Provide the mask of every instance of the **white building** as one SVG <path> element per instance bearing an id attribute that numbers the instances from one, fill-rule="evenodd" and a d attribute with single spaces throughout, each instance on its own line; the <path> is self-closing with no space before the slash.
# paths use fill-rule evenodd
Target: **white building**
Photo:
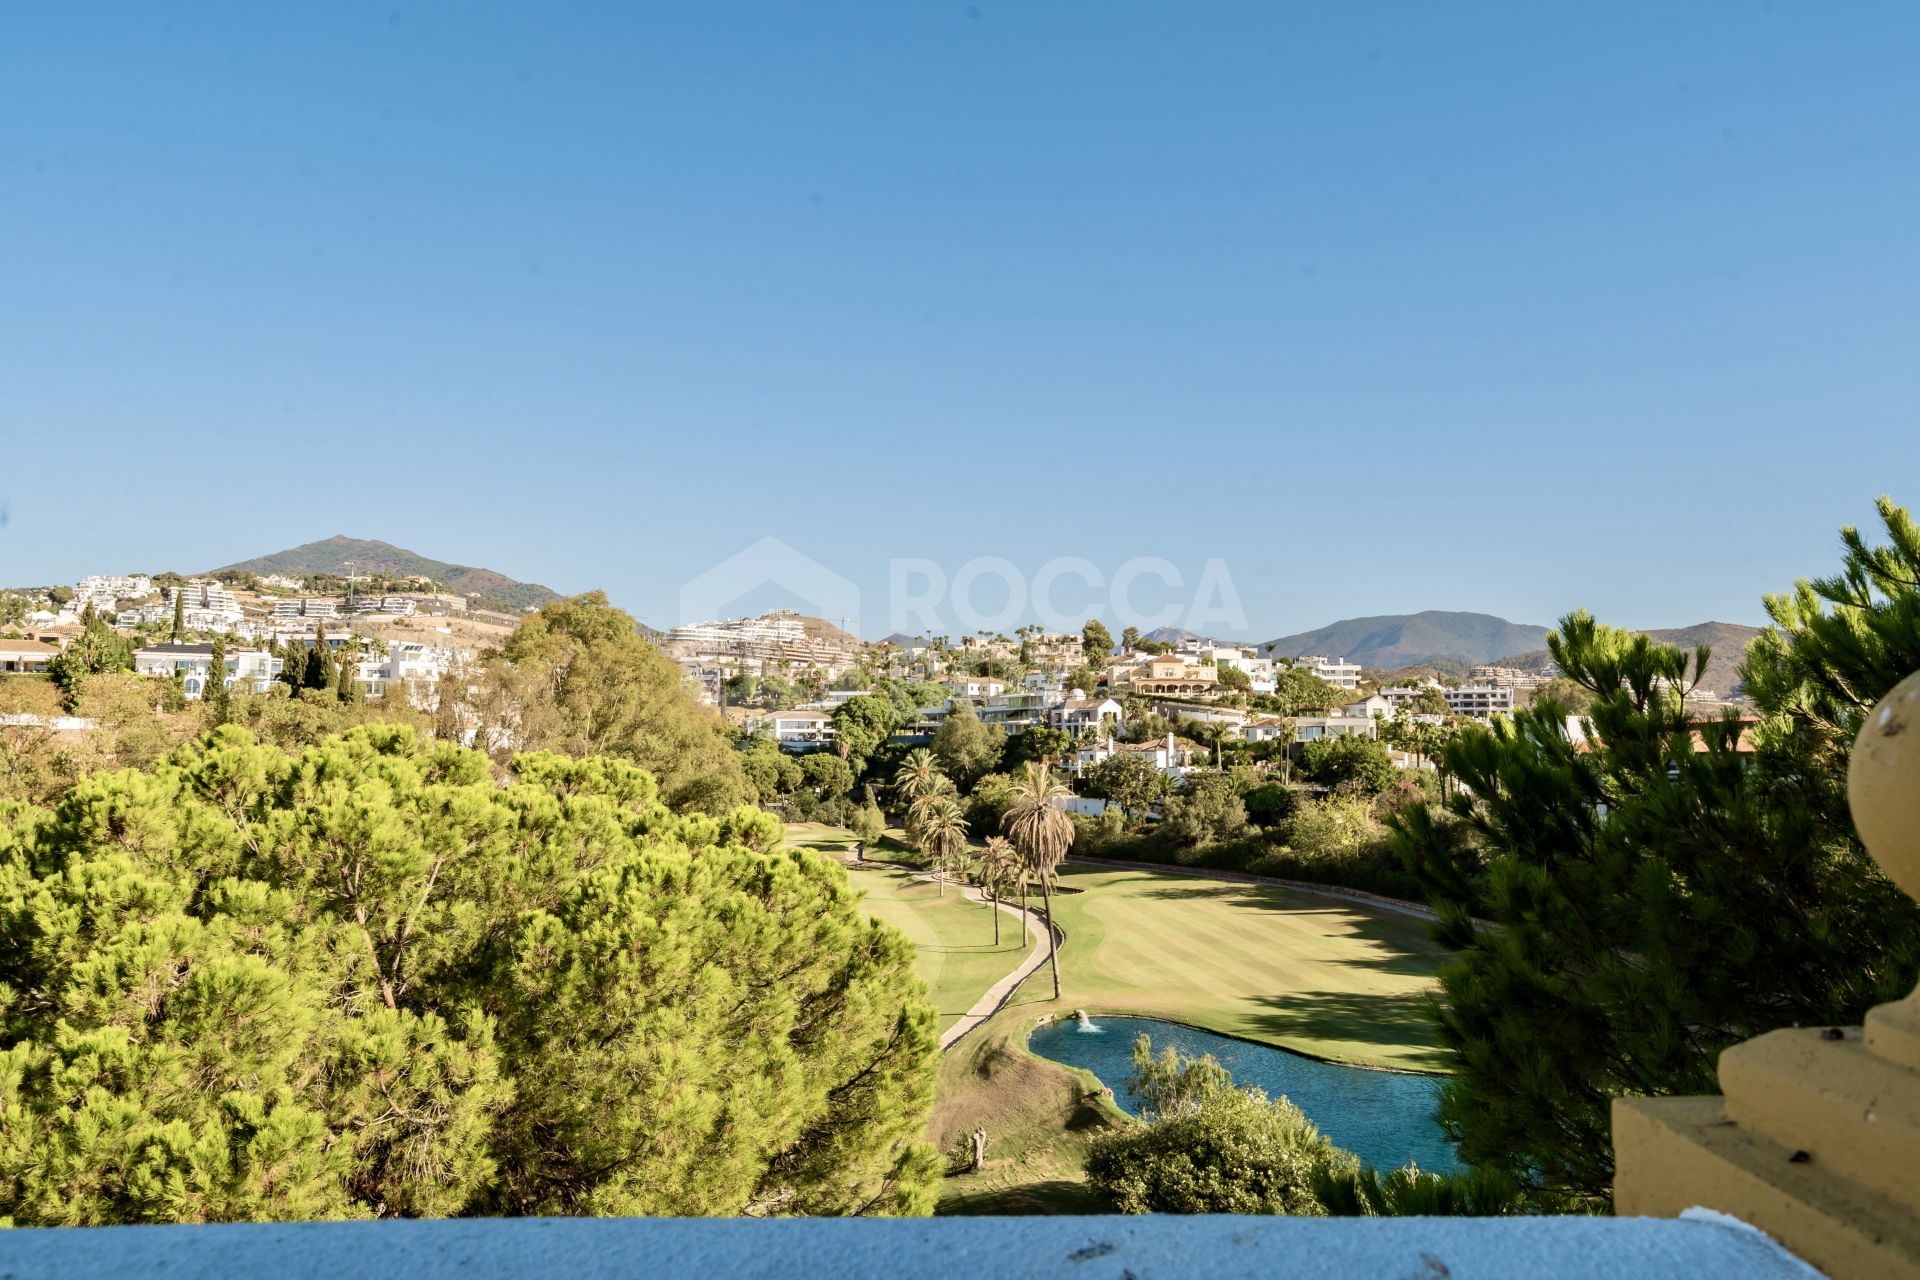
<path id="1" fill-rule="evenodd" d="M 1077 748 L 1074 754 L 1074 771 L 1076 775 L 1117 755 L 1130 754 L 1141 756 L 1165 775 L 1182 778 L 1191 763 L 1191 753 L 1188 748 L 1178 745 L 1173 734 L 1169 733 L 1164 738 L 1142 743 L 1118 743 L 1110 738 L 1098 739 Z"/>
<path id="2" fill-rule="evenodd" d="M 1330 658 L 1320 655 L 1303 655 L 1297 661 L 1297 665 L 1310 670 L 1313 675 L 1327 683 L 1343 689 L 1352 690 L 1358 687 L 1362 670 L 1361 665 L 1347 662 L 1344 658 Z"/>
<path id="3" fill-rule="evenodd" d="M 117 610 L 118 602 L 123 599 L 136 600 L 153 594 L 155 588 L 151 578 L 145 575 L 91 575 L 81 580 L 74 588 L 73 606 L 80 610 L 90 603 L 98 613 L 109 613 Z"/>
<path id="4" fill-rule="evenodd" d="M 1349 716 L 1362 716 L 1390 720 L 1394 718 L 1396 711 L 1394 702 L 1378 693 L 1341 707 L 1342 714 Z"/>
<path id="5" fill-rule="evenodd" d="M 1377 722 L 1370 716 L 1337 715 L 1324 717 L 1300 717 L 1295 719 L 1295 741 L 1303 743 L 1325 738 L 1348 736 L 1358 736 L 1372 738 L 1377 737 Z"/>
<path id="6" fill-rule="evenodd" d="M 1509 685 L 1478 684 L 1453 688 L 1430 680 L 1416 686 L 1397 686 L 1380 689 L 1379 696 L 1387 700 L 1396 710 L 1405 708 L 1427 690 L 1437 691 L 1443 696 L 1453 714 L 1480 719 L 1488 719 L 1495 714 L 1510 714 L 1514 705 L 1514 688 Z"/>
<path id="7" fill-rule="evenodd" d="M 986 676 L 967 676 L 949 675 L 944 683 L 959 697 L 975 700 L 983 700 L 1006 692 L 1007 683 L 1003 678 Z"/>
<path id="8" fill-rule="evenodd" d="M 183 624 L 187 629 L 197 631 L 225 631 L 240 623 L 244 615 L 232 591 L 216 582 L 194 579 L 181 587 L 169 588 L 166 593 L 163 618 L 169 620 L 173 617 L 177 601 L 184 596 Z"/>
<path id="9" fill-rule="evenodd" d="M 34 640 L 0 639 L 0 673 L 44 673 L 49 662 L 61 652 L 59 647 Z"/>
<path id="10" fill-rule="evenodd" d="M 830 714 L 821 711 L 798 709 L 772 713 L 753 722 L 754 728 L 767 730 L 784 750 L 802 751 L 831 745 L 835 738 Z"/>
<path id="11" fill-rule="evenodd" d="M 1107 737 L 1124 722 L 1123 706 L 1114 698 L 1066 698 L 1048 709 L 1047 722 L 1050 727 L 1063 730 L 1077 738 L 1090 731 L 1099 731 Z"/>
<path id="12" fill-rule="evenodd" d="M 276 601 L 271 608 L 270 617 L 274 622 L 283 622 L 301 619 L 332 619 L 339 615 L 338 602 L 330 597 L 303 597 L 297 599 Z"/>
<path id="13" fill-rule="evenodd" d="M 1275 716 L 1259 716 L 1250 719 L 1237 730 L 1242 741 L 1256 743 L 1280 739 L 1291 739 L 1292 731 L 1287 718 Z"/>
<path id="14" fill-rule="evenodd" d="M 190 699 L 200 699 L 211 676 L 212 644 L 160 644 L 141 649 L 134 654 L 135 670 L 139 675 L 172 679 L 177 672 L 182 676 L 185 695 Z M 225 656 L 223 679 L 227 687 L 265 693 L 281 667 L 280 661 L 264 650 L 232 649 Z"/>
<path id="15" fill-rule="evenodd" d="M 1442 690 L 1454 714 L 1488 720 L 1495 714 L 1510 714 L 1514 706 L 1514 685 L 1477 684 Z"/>

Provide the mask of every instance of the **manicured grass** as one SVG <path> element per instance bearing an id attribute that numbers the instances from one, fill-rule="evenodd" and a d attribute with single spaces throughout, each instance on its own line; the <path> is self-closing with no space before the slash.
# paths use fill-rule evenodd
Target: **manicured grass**
<path id="1" fill-rule="evenodd" d="M 904 933 L 916 947 L 916 970 L 927 984 L 943 1031 L 957 1021 L 992 985 L 1014 970 L 1031 949 L 1031 939 L 1023 943 L 1021 925 L 1013 916 L 1001 914 L 999 946 L 994 944 L 994 921 L 988 907 L 965 898 L 959 885 L 940 886 L 920 879 L 906 865 L 884 859 L 865 866 L 848 866 L 854 886 L 865 894 L 865 905 L 871 914 Z M 838 857 L 847 857 L 856 838 L 846 830 L 815 823 L 794 823 L 788 825 L 787 842 L 790 847 L 807 847 Z"/>
<path id="2" fill-rule="evenodd" d="M 1067 866 L 1061 869 L 1060 886 L 1053 903 L 1066 939 L 1060 955 L 1063 998 L 1056 1006 L 1044 966 L 1017 991 L 1007 1010 L 1027 1017 L 1075 1009 L 1162 1017 L 1336 1061 L 1397 1069 L 1436 1070 L 1444 1065 L 1425 1003 L 1448 953 L 1429 939 L 1426 921 L 1278 888 L 1150 871 Z"/>
<path id="3" fill-rule="evenodd" d="M 994 946 L 994 923 L 989 907 L 963 898 L 959 886 L 950 885 L 942 896 L 937 887 L 896 866 L 851 868 L 854 884 L 866 893 L 865 906 L 876 918 L 903 931 L 916 946 L 916 969 L 927 983 L 943 1031 L 966 1012 L 992 985 L 1012 972 L 1031 949 L 1032 941 L 1022 942 L 1020 921 L 1002 913 L 999 946 Z"/>

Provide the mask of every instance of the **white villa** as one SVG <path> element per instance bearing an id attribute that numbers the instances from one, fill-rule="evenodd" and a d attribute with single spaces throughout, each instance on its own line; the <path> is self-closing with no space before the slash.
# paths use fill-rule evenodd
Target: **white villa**
<path id="1" fill-rule="evenodd" d="M 149 646 L 134 654 L 135 670 L 139 675 L 172 679 L 177 673 L 182 676 L 185 695 L 190 699 L 200 699 L 211 674 L 212 644 L 168 644 Z M 224 684 L 229 688 L 243 687 L 255 692 L 266 692 L 281 667 L 282 663 L 266 650 L 232 649 L 225 654 Z"/>

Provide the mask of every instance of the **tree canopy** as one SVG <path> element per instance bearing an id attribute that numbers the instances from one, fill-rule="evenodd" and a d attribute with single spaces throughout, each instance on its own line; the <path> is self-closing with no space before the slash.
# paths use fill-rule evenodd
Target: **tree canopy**
<path id="1" fill-rule="evenodd" d="M 483 754 L 371 724 L 291 755 L 227 725 L 149 769 L 96 774 L 77 783 L 49 810 L 10 808 L 0 834 L 0 1193 L 18 1225 L 475 1214 L 893 1213 L 926 1211 L 935 1164 L 920 1140 L 930 1109 L 936 1025 L 906 939 L 866 917 L 840 868 L 810 851 L 781 851 L 778 821 L 751 808 L 716 816 L 671 811 L 650 775 L 623 759 L 517 754 L 500 786 Z"/>
<path id="2" fill-rule="evenodd" d="M 526 750 L 550 750 L 576 756 L 603 754 L 629 759 L 656 777 L 665 800 L 675 807 L 719 814 L 752 800 L 756 794 L 716 712 L 699 704 L 686 690 L 681 669 L 643 638 L 634 620 L 596 591 L 548 604 L 524 620 L 504 645 L 475 710 L 482 727 L 481 743 L 499 757 Z"/>
<path id="3" fill-rule="evenodd" d="M 1564 708 L 1548 699 L 1445 746 L 1444 765 L 1467 786 L 1448 806 L 1480 846 L 1469 854 L 1429 809 L 1408 808 L 1392 819 L 1398 851 L 1420 875 L 1460 958 L 1442 974 L 1441 1036 L 1453 1059 L 1439 1114 L 1470 1163 L 1509 1174 L 1540 1208 L 1602 1206 L 1610 1199 L 1609 1101 L 1618 1095 L 1714 1092 L 1719 1051 L 1759 1032 L 1791 1024 L 1857 1023 L 1867 1007 L 1911 988 L 1920 959 L 1920 911 L 1886 880 L 1859 845 L 1846 812 L 1843 778 L 1852 735 L 1867 707 L 1920 661 L 1920 540 L 1903 511 L 1881 504 L 1893 546 L 1873 549 L 1847 529 L 1843 574 L 1767 601 L 1779 626 L 1750 647 L 1743 677 L 1764 719 L 1755 733 L 1732 717 L 1698 719 L 1680 697 L 1708 659 L 1570 614 L 1548 643 L 1558 667 L 1592 695 L 1590 732 L 1569 737 Z M 1466 859 L 1487 859 L 1484 887 L 1472 885 Z M 1499 927 L 1476 931 L 1468 915 L 1476 911 Z"/>

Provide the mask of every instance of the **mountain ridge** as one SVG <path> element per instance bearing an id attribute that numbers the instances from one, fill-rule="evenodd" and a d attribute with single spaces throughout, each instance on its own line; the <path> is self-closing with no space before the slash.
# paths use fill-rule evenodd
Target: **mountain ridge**
<path id="1" fill-rule="evenodd" d="M 562 598 L 559 593 L 541 584 L 519 581 L 491 569 L 436 560 L 386 542 L 338 535 L 227 565 L 213 572 L 229 571 L 297 576 L 311 574 L 343 574 L 350 561 L 355 570 L 394 576 L 426 576 L 451 593 L 464 595 L 485 606 L 503 607 L 512 613 Z"/>
<path id="2" fill-rule="evenodd" d="M 1276 656 L 1293 658 L 1311 654 L 1342 658 L 1365 667 L 1388 669 L 1404 668 L 1441 657 L 1471 663 L 1487 663 L 1501 656 L 1544 648 L 1547 627 L 1513 623 L 1497 616 L 1479 613 L 1430 610 L 1411 614 L 1377 615 L 1340 620 L 1322 627 L 1268 641 L 1261 648 Z"/>

